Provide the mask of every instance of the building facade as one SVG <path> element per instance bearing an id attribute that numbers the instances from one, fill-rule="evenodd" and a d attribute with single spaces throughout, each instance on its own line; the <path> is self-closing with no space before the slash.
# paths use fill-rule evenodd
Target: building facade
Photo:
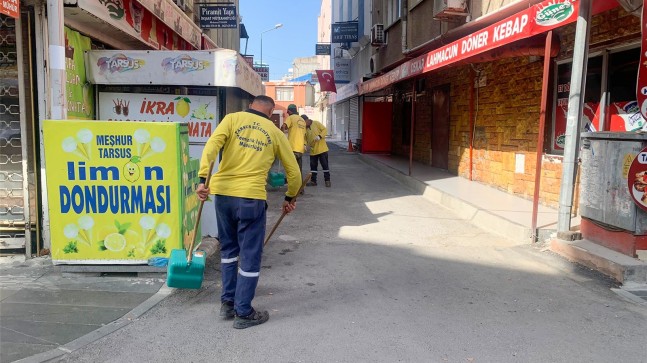
<path id="1" fill-rule="evenodd" d="M 358 94 L 358 85 L 370 72 L 369 62 L 372 51 L 370 44 L 370 33 L 372 6 L 373 2 L 369 0 L 352 0 L 348 1 L 332 0 L 332 21 L 333 25 L 355 24 L 358 30 L 357 41 L 343 42 L 336 42 L 332 33 L 330 39 L 332 43 L 332 55 L 330 67 L 335 73 L 335 81 L 337 85 L 337 92 L 330 95 L 329 101 L 332 106 L 332 125 L 329 129 L 334 137 L 344 140 L 356 140 L 361 138 L 362 116 L 361 100 Z"/>
<path id="2" fill-rule="evenodd" d="M 283 124 L 283 120 L 287 119 L 287 107 L 291 104 L 296 104 L 300 114 L 305 113 L 306 108 L 312 108 L 315 104 L 315 88 L 313 84 L 308 81 L 271 81 L 264 82 L 266 95 L 274 99 L 276 105 L 272 119 L 278 128 Z"/>
<path id="3" fill-rule="evenodd" d="M 472 9 L 466 6 L 446 12 L 455 14 L 443 16 L 434 1 L 375 0 L 373 4 L 373 28 L 384 28 L 383 41 L 374 42 L 371 64 L 376 74 L 372 79 L 361 83 L 359 92 L 365 103 L 370 99 L 387 104 L 379 106 L 386 110 L 391 109 L 389 118 L 364 118 L 362 132 L 374 134 L 377 128 L 389 130 L 390 147 L 384 147 L 384 139 L 375 147 L 372 143 L 363 152 L 386 152 L 415 160 L 529 199 L 533 199 L 537 153 L 541 153 L 539 202 L 556 208 L 559 202 L 567 105 L 570 77 L 570 65 L 574 48 L 575 26 L 573 22 L 555 27 L 553 31 L 549 79 L 543 79 L 546 32 L 456 61 L 445 60 L 457 54 L 441 53 L 434 59 L 434 52 L 455 41 L 468 49 L 482 32 L 540 2 L 506 2 L 499 7 L 491 7 L 492 2 L 473 2 Z M 628 13 L 614 1 L 594 2 L 589 49 L 590 54 L 586 89 L 584 130 L 602 130 L 623 131 L 635 128 L 630 123 L 635 111 L 629 111 L 630 104 L 635 105 L 635 91 L 640 49 L 640 19 Z M 542 133 L 539 127 L 543 81 L 548 82 L 546 125 Z M 448 63 L 428 71 L 422 70 L 436 61 Z M 544 138 L 544 144 L 537 146 L 540 132 Z M 511 22 L 511 33 L 516 29 Z"/>

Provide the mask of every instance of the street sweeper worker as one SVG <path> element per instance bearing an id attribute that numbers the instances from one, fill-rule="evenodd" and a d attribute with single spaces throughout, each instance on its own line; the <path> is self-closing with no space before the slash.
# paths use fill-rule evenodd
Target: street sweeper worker
<path id="1" fill-rule="evenodd" d="M 206 143 L 201 159 L 199 175 L 200 181 L 196 191 L 200 200 L 205 201 L 210 193 L 215 195 L 215 204 L 221 251 L 222 290 L 220 316 L 227 319 L 234 318 L 233 328 L 241 329 L 261 324 L 269 319 L 268 311 L 256 311 L 251 304 L 254 297 L 259 277 L 266 223 L 266 179 L 273 161 L 277 156 L 283 164 L 287 175 L 288 187 L 282 207 L 283 212 L 289 213 L 295 209 L 295 197 L 302 183 L 298 166 L 289 143 L 282 131 L 278 129 L 270 119 L 275 106 L 272 98 L 263 95 L 255 97 L 247 111 L 232 113 L 225 116 Z M 222 149 L 222 158 L 218 170 L 211 178 L 208 189 L 204 186 L 210 163 L 216 160 Z"/>
<path id="2" fill-rule="evenodd" d="M 281 128 L 288 131 L 288 139 L 295 157 L 298 163 L 300 173 L 302 169 L 302 157 L 305 150 L 305 146 L 306 142 L 305 138 L 306 130 L 306 123 L 304 119 L 299 116 L 296 104 L 290 104 L 287 109 L 288 116 Z"/>
<path id="3" fill-rule="evenodd" d="M 326 127 L 319 121 L 309 119 L 307 115 L 300 116 L 306 121 L 307 128 L 306 137 L 307 144 L 310 149 L 310 156 L 311 180 L 306 184 L 309 186 L 317 186 L 318 164 L 321 164 L 325 185 L 327 187 L 331 187 L 330 174 L 328 159 L 328 153 L 329 149 L 325 139 L 327 132 Z"/>

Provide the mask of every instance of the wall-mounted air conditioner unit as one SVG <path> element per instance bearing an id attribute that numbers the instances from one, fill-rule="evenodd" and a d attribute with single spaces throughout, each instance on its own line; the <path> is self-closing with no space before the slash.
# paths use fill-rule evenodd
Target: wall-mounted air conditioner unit
<path id="1" fill-rule="evenodd" d="M 469 14 L 467 7 L 467 0 L 434 0 L 434 10 L 433 14 L 435 20 L 450 21 L 457 21 L 468 16 Z"/>
<path id="2" fill-rule="evenodd" d="M 379 72 L 380 69 L 379 56 L 378 54 L 375 54 L 371 56 L 369 63 L 369 67 L 370 73 L 374 74 Z"/>
<path id="3" fill-rule="evenodd" d="M 376 46 L 380 46 L 384 44 L 385 44 L 385 40 L 384 25 L 382 24 L 374 24 L 371 30 L 371 34 L 370 39 L 372 45 Z"/>

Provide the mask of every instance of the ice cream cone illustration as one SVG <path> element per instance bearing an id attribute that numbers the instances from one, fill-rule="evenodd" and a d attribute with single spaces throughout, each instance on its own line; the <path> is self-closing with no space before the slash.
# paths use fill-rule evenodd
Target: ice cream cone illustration
<path id="1" fill-rule="evenodd" d="M 90 216 L 86 215 L 79 218 L 78 221 L 79 230 L 79 234 L 83 239 L 85 243 L 91 246 L 92 242 L 92 229 L 94 225 L 94 219 Z"/>
<path id="2" fill-rule="evenodd" d="M 143 160 L 151 156 L 156 153 L 160 153 L 164 151 L 166 147 L 166 144 L 162 138 L 158 137 L 153 137 L 150 143 L 150 148 L 143 152 L 142 156 L 142 160 Z"/>
<path id="3" fill-rule="evenodd" d="M 148 246 L 152 240 L 154 233 L 155 221 L 153 217 L 147 215 L 141 217 L 139 222 L 143 232 L 142 234 L 144 246 Z"/>
<path id="4" fill-rule="evenodd" d="M 142 156 L 148 149 L 150 145 L 150 138 L 151 140 L 150 134 L 147 130 L 143 129 L 139 129 L 134 132 L 134 138 L 137 143 L 137 155 Z"/>
<path id="5" fill-rule="evenodd" d="M 88 129 L 82 129 L 77 132 L 76 137 L 78 141 L 81 145 L 78 147 L 82 154 L 86 155 L 87 159 L 91 159 L 91 143 L 93 136 L 92 132 Z"/>
<path id="6" fill-rule="evenodd" d="M 171 234 L 171 228 L 167 225 L 169 224 L 161 223 L 155 228 L 156 235 L 160 238 L 163 239 L 167 239 Z"/>
<path id="7" fill-rule="evenodd" d="M 73 137 L 69 137 L 65 138 L 62 142 L 62 147 L 65 152 L 74 154 L 85 160 L 89 160 L 87 156 L 79 151 L 77 140 Z"/>

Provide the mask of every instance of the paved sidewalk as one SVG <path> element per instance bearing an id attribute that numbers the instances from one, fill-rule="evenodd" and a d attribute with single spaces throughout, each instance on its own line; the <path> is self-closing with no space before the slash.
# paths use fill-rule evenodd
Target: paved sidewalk
<path id="1" fill-rule="evenodd" d="M 57 267 L 53 266 L 49 257 L 42 257 L 22 262 L 18 261 L 7 264 L 0 264 L 0 362 L 10 362 L 61 347 L 85 335 L 119 319 L 156 294 L 165 283 L 164 274 L 158 277 L 144 278 L 121 276 L 88 277 L 83 275 L 69 276 L 62 274 Z"/>
<path id="2" fill-rule="evenodd" d="M 409 160 L 403 157 L 384 154 L 358 154 L 361 160 L 394 178 L 431 201 L 447 207 L 462 218 L 489 232 L 502 236 L 517 242 L 530 243 L 530 236 L 535 234 L 531 229 L 532 201 L 510 194 L 489 186 L 460 177 L 422 163 L 413 161 L 412 176 L 409 176 Z M 573 261 L 597 270 L 623 283 L 628 282 L 647 284 L 647 259 L 644 254 L 637 259 L 621 255 L 609 249 L 585 240 L 572 242 L 552 238 L 557 228 L 558 210 L 539 204 L 537 234 L 539 242 L 547 242 L 553 251 Z M 347 150 L 347 141 L 333 139 L 329 143 Z M 580 216 L 571 220 L 571 230 L 579 230 Z"/>
<path id="3" fill-rule="evenodd" d="M 40 362 L 49 360 L 80 348 L 130 323 L 175 291 L 165 286 L 166 274 L 162 273 L 105 273 L 101 276 L 79 273 L 62 273 L 63 266 L 53 266 L 49 256 L 26 260 L 21 256 L 0 258 L 0 363 L 17 361 Z M 206 238 L 199 247 L 210 256 L 218 250 L 218 239 Z M 115 270 L 119 266 L 108 266 Z M 132 270 L 134 266 L 123 267 Z"/>

